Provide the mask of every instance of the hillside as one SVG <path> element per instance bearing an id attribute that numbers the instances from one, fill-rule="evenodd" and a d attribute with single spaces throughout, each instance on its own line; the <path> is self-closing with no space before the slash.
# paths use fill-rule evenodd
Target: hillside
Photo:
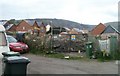
<path id="1" fill-rule="evenodd" d="M 37 22 L 41 21 L 45 23 L 45 24 L 49 24 L 53 26 L 60 27 L 74 28 L 83 29 L 88 29 L 90 31 L 91 30 L 96 26 L 92 25 L 82 24 L 75 22 L 67 20 L 59 19 L 25 19 L 28 21 L 37 21 Z"/>
<path id="2" fill-rule="evenodd" d="M 95 27 L 94 25 L 82 24 L 72 21 L 61 19 L 53 19 L 45 18 L 47 19 L 43 18 L 39 18 L 41 19 L 35 18 L 37 19 L 23 19 L 27 21 L 27 22 L 34 23 L 34 21 L 36 21 L 40 23 L 41 22 L 46 23 L 44 24 L 49 24 L 56 27 L 61 27 L 74 28 L 82 29 L 86 29 L 90 31 Z M 9 20 L 14 24 L 16 24 L 16 25 L 22 20 L 18 20 L 13 19 Z M 0 21 L 2 24 L 6 22 L 6 20 L 0 20 Z M 4 21 L 4 22 L 3 23 L 3 21 Z"/>

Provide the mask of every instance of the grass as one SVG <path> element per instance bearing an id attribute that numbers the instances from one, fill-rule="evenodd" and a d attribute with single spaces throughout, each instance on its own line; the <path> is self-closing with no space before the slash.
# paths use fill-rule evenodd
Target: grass
<path id="1" fill-rule="evenodd" d="M 46 57 L 54 58 L 58 58 L 63 59 L 64 58 L 64 54 L 62 53 L 53 53 L 51 54 L 45 54 Z"/>
<path id="2" fill-rule="evenodd" d="M 80 55 L 76 55 L 72 56 L 68 54 L 67 55 L 64 53 L 53 53 L 55 52 L 45 53 L 45 50 L 44 52 L 40 51 L 37 50 L 36 52 L 35 49 L 33 53 L 33 50 L 31 53 L 33 54 L 42 56 L 52 58 L 64 59 L 69 60 L 77 60 L 90 61 L 94 59 L 89 59 L 89 58 L 85 56 L 81 57 Z M 112 56 L 107 56 L 103 57 L 101 52 L 99 55 L 98 53 L 98 56 L 96 60 L 100 62 L 108 62 L 114 60 L 110 57 Z M 67 58 L 65 58 L 65 56 L 70 56 Z"/>
<path id="3" fill-rule="evenodd" d="M 29 53 L 33 54 L 46 57 L 53 58 L 63 59 L 70 60 L 82 60 L 89 61 L 90 59 L 84 56 L 85 57 L 77 56 L 73 56 L 67 55 L 64 53 L 51 53 L 39 52 L 34 52 L 36 53 L 31 52 Z M 69 58 L 65 58 L 65 56 L 69 56 Z"/>

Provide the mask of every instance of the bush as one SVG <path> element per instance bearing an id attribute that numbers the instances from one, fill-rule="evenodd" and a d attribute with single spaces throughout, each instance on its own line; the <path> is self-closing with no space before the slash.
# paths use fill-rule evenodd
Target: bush
<path id="1" fill-rule="evenodd" d="M 112 51 L 110 52 L 113 59 L 116 60 L 120 60 L 120 51 L 118 50 L 114 51 Z"/>
<path id="2" fill-rule="evenodd" d="M 27 34 L 26 36 L 25 34 L 25 38 L 24 41 L 27 45 L 28 44 L 30 51 L 30 53 L 36 54 L 43 53 L 47 53 L 51 51 L 52 49 L 51 50 L 50 40 L 46 41 L 47 40 L 46 37 L 40 37 L 36 35 Z"/>
<path id="3" fill-rule="evenodd" d="M 105 51 L 97 51 L 97 57 L 98 61 L 103 61 L 101 62 L 112 60 L 112 56 L 108 53 Z"/>
<path id="4" fill-rule="evenodd" d="M 28 43 L 29 48 L 31 53 L 38 53 L 42 50 L 41 46 L 41 42 L 40 39 L 38 39 L 34 36 L 29 35 L 29 38 L 25 39 L 24 41 L 27 45 Z"/>

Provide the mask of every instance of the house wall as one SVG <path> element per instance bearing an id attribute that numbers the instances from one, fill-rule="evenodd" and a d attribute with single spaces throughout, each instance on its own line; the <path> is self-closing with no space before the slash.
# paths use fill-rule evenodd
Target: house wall
<path id="1" fill-rule="evenodd" d="M 103 33 L 102 35 L 101 33 L 101 38 L 104 39 L 106 39 L 113 35 L 116 36 L 117 36 L 117 40 L 118 38 L 118 33 Z"/>
<path id="2" fill-rule="evenodd" d="M 10 29 L 6 30 L 12 32 L 16 32 L 16 25 L 13 25 Z"/>
<path id="3" fill-rule="evenodd" d="M 40 28 L 37 23 L 36 21 L 35 21 L 32 27 L 33 31 L 32 29 L 33 33 L 33 34 L 37 34 L 38 36 L 40 29 Z"/>
<path id="4" fill-rule="evenodd" d="M 39 35 L 41 36 L 45 36 L 46 32 L 46 28 L 44 24 L 42 23 L 40 26 L 40 30 Z"/>
<path id="5" fill-rule="evenodd" d="M 24 20 L 22 21 L 17 25 L 16 30 L 16 31 L 21 32 L 27 32 L 32 30 L 32 26 L 31 26 L 26 22 Z"/>
<path id="6" fill-rule="evenodd" d="M 35 22 L 33 25 L 33 29 L 34 28 L 36 27 L 37 28 L 39 28 L 39 27 L 36 21 Z"/>

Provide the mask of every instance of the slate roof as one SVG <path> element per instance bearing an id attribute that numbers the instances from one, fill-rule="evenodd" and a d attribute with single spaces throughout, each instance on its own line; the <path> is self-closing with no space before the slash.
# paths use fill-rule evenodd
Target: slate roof
<path id="1" fill-rule="evenodd" d="M 8 20 L 0 20 L 0 25 L 4 25 L 7 21 Z"/>
<path id="2" fill-rule="evenodd" d="M 115 33 L 116 32 L 120 34 L 120 33 L 117 29 L 117 26 L 116 28 L 111 25 L 108 25 L 103 32 L 104 33 Z"/>
<path id="3" fill-rule="evenodd" d="M 39 27 L 40 25 L 41 27 L 42 21 L 35 19 L 29 19 L 27 20 L 28 19 L 24 20 L 30 25 L 31 25 L 32 27 L 35 22 L 36 21 Z M 44 23 L 45 27 L 47 24 Z"/>
<path id="4" fill-rule="evenodd" d="M 15 25 L 13 24 L 9 24 L 6 28 L 6 30 L 8 30 L 13 26 Z"/>
<path id="5" fill-rule="evenodd" d="M 11 25 L 8 21 L 3 25 L 5 28 L 5 29 L 10 25 Z"/>
<path id="6" fill-rule="evenodd" d="M 3 25 L 5 23 L 1 22 L 0 21 L 0 25 Z"/>
<path id="7" fill-rule="evenodd" d="M 105 23 L 106 26 L 111 26 L 115 28 L 117 31 L 118 29 L 118 22 L 108 22 L 110 23 Z"/>
<path id="8" fill-rule="evenodd" d="M 33 26 L 33 25 L 35 21 L 36 20 L 25 20 L 29 25 Z"/>

